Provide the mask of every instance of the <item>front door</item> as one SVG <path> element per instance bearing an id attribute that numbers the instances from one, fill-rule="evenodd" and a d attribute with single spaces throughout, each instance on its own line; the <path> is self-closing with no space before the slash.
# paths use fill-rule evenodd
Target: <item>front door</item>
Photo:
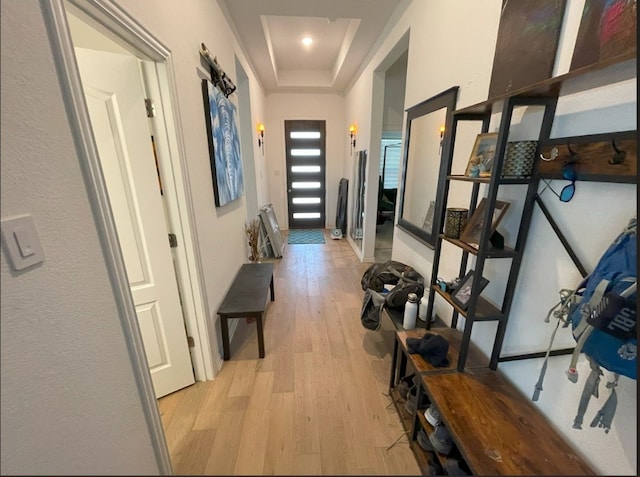
<path id="1" fill-rule="evenodd" d="M 325 167 L 326 163 L 325 154 L 325 120 L 285 120 L 285 137 L 287 177 L 288 220 L 290 229 L 301 228 L 325 228 Z"/>
<path id="2" fill-rule="evenodd" d="M 127 273 L 156 396 L 160 397 L 187 386 L 195 382 L 171 251 L 169 245 L 167 225 L 145 107 L 142 83 L 137 59 L 126 55 L 76 48 L 76 55 L 111 206 Z"/>

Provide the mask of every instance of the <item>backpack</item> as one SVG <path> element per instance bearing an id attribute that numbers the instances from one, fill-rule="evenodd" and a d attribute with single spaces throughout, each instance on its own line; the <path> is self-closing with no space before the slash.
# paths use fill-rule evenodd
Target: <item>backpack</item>
<path id="1" fill-rule="evenodd" d="M 365 271 L 361 280 L 361 285 L 365 293 L 361 310 L 361 322 L 366 329 L 378 330 L 380 326 L 380 313 L 385 306 L 389 308 L 403 310 L 409 293 L 415 293 L 419 300 L 424 294 L 424 278 L 412 267 L 400 262 L 391 260 L 384 262 L 376 263 L 372 265 Z M 385 293 L 384 284 L 395 285 L 393 289 Z"/>
<path id="2" fill-rule="evenodd" d="M 576 367 L 580 353 L 586 354 L 591 370 L 586 382 L 573 427 L 580 430 L 590 396 L 598 396 L 598 386 L 603 368 L 613 373 L 613 380 L 605 386 L 612 391 L 610 397 L 591 423 L 591 427 L 603 427 L 608 434 L 617 403 L 615 390 L 620 374 L 637 380 L 637 336 L 636 332 L 637 284 L 637 218 L 633 217 L 623 231 L 612 243 L 599 260 L 593 272 L 589 275 L 573 290 L 560 290 L 561 301 L 548 312 L 546 322 L 552 313 L 558 320 L 558 324 L 553 332 L 532 400 L 537 401 L 541 389 L 548 358 L 559 323 L 563 320 L 565 328 L 571 325 L 576 344 L 567 374 L 569 380 L 575 384 L 579 378 Z M 559 305 L 559 310 L 553 311 Z"/>

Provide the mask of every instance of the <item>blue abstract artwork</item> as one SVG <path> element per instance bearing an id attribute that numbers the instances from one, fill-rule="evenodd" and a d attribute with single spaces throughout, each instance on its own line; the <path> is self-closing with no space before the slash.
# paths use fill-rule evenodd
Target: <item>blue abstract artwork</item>
<path id="1" fill-rule="evenodd" d="M 210 158 L 214 190 L 215 206 L 220 207 L 239 198 L 244 191 L 243 171 L 236 118 L 237 115 L 235 105 L 229 100 L 207 79 L 203 79 L 202 83 Z"/>

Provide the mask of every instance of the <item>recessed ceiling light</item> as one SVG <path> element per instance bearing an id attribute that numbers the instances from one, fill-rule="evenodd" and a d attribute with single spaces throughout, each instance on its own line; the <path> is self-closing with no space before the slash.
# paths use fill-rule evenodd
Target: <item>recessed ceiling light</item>
<path id="1" fill-rule="evenodd" d="M 309 46 L 313 43 L 314 40 L 310 37 L 306 36 L 301 39 L 303 40 L 301 40 L 304 45 L 308 47 Z"/>

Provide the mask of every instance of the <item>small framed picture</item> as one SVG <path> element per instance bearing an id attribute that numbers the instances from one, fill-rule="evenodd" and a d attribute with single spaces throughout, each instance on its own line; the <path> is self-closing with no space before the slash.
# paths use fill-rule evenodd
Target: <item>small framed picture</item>
<path id="1" fill-rule="evenodd" d="M 458 305 L 461 309 L 466 310 L 471 297 L 471 291 L 474 283 L 475 275 L 473 270 L 470 270 L 461 281 L 459 286 L 451 293 L 451 297 L 454 303 Z M 480 286 L 479 293 L 488 285 L 489 281 L 483 277 L 480 277 Z"/>
<path id="2" fill-rule="evenodd" d="M 460 240 L 476 248 L 479 248 L 480 239 L 483 227 L 484 227 L 484 218 L 486 206 L 486 198 L 483 198 L 467 223 L 460 236 Z M 487 238 L 490 238 L 493 233 L 504 216 L 510 204 L 511 203 L 507 202 L 496 200 L 494 210 L 492 216 L 492 220 L 489 232 Z"/>
<path id="3" fill-rule="evenodd" d="M 482 133 L 477 136 L 466 170 L 465 175 L 472 177 L 490 177 L 494 163 L 498 133 Z"/>

